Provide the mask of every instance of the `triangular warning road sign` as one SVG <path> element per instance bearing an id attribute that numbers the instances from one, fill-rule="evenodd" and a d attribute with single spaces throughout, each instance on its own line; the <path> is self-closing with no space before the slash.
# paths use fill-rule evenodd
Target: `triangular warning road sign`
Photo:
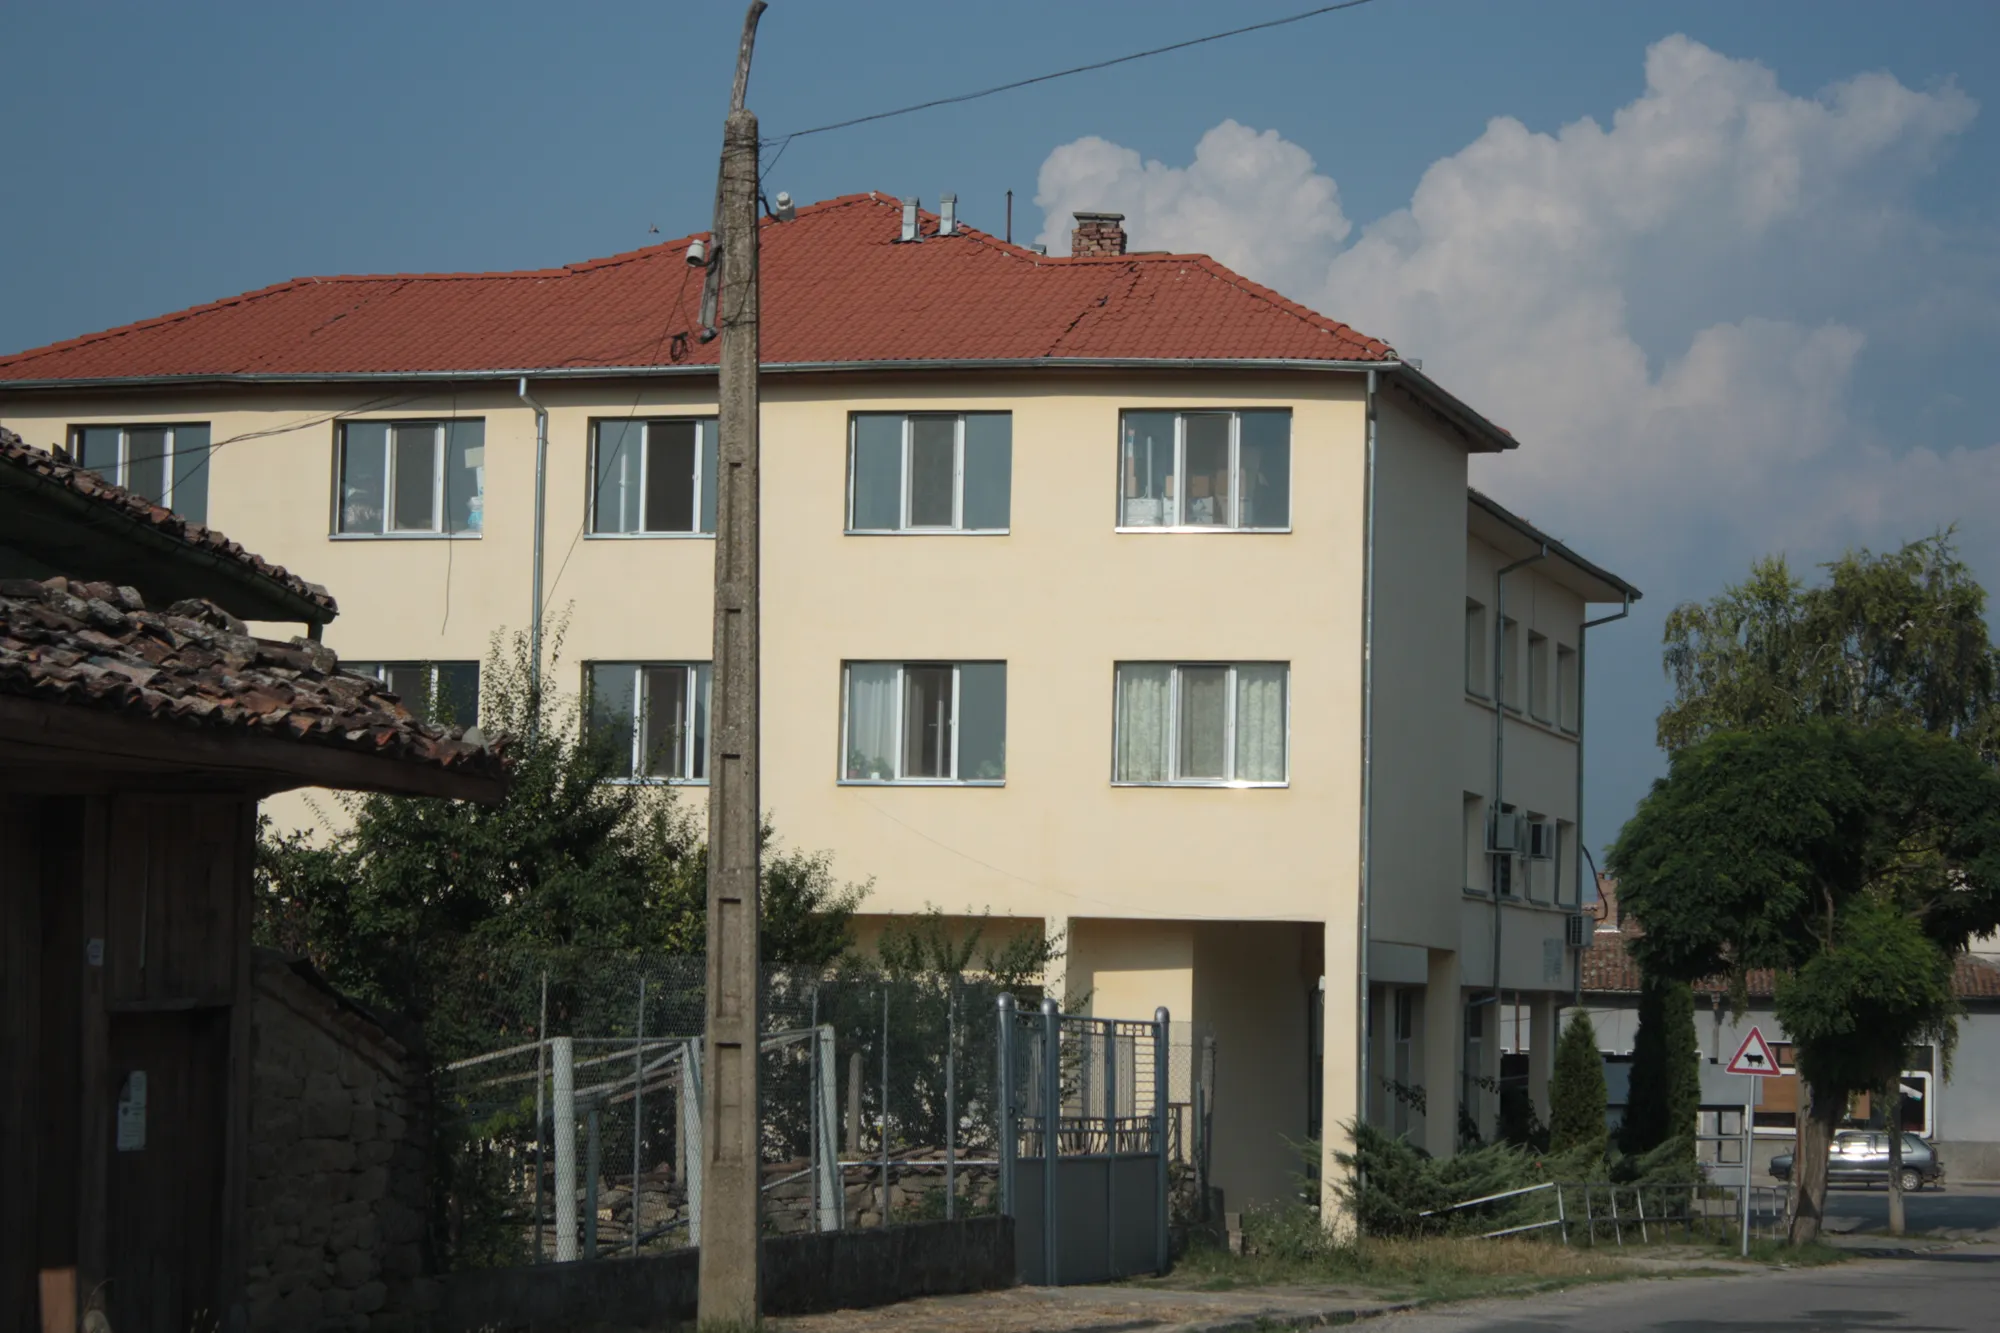
<path id="1" fill-rule="evenodd" d="M 1726 1067 L 1726 1073 L 1762 1077 L 1780 1076 L 1785 1072 L 1778 1065 L 1775 1055 L 1758 1028 L 1753 1026 Z"/>

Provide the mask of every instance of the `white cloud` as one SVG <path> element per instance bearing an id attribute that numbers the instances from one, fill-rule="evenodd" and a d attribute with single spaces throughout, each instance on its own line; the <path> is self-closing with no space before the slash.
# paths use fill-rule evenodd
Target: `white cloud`
<path id="1" fill-rule="evenodd" d="M 1461 151 L 1430 166 L 1406 207 L 1367 225 L 1353 243 L 1336 186 L 1295 143 L 1227 121 L 1205 134 L 1187 167 L 1168 166 L 1096 137 L 1057 147 L 1042 165 L 1038 193 L 1051 250 L 1065 249 L 1071 210 L 1122 209 L 1135 247 L 1202 250 L 1425 361 L 1427 371 L 1523 438 L 1521 450 L 1476 465 L 1475 480 L 1638 575 L 1701 551 L 1716 556 L 1715 578 L 1739 574 L 1744 554 L 1780 546 L 1814 557 L 1849 541 L 1890 542 L 1984 510 L 2000 491 L 2000 447 L 1947 450 L 1870 438 L 1853 407 L 1870 338 L 1899 342 L 1942 310 L 1993 327 L 1991 303 L 1968 299 L 1912 192 L 1977 114 L 1974 102 L 1954 87 L 1915 91 L 1885 73 L 1860 74 L 1809 98 L 1785 93 L 1770 70 L 1676 35 L 1648 49 L 1645 91 L 1604 126 L 1585 118 L 1548 135 L 1501 116 Z"/>

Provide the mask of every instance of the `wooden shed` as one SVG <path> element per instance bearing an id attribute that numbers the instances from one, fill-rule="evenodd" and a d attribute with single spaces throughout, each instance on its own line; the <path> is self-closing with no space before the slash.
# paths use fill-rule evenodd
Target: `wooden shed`
<path id="1" fill-rule="evenodd" d="M 134 585 L 87 578 L 0 578 L 0 1333 L 70 1327 L 96 1292 L 116 1333 L 179 1333 L 240 1325 L 244 1277 L 252 880 L 257 800 L 300 785 L 475 799 L 497 799 L 505 781 L 504 758 L 478 740 L 419 721 L 375 680 L 341 673 L 333 654 L 312 638 L 256 639 L 221 600 L 318 624 L 332 615 L 332 598 L 191 524 L 139 535 L 130 496 L 43 456 L 25 461 L 55 488 L 5 485 L 22 468 L 18 441 L 0 440 L 0 508 L 90 498 L 102 523 L 172 570 L 141 571 L 182 600 L 155 610 Z M 39 559 L 18 525 L 0 521 L 15 563 Z M 89 544 L 56 554 L 73 566 L 93 563 Z"/>

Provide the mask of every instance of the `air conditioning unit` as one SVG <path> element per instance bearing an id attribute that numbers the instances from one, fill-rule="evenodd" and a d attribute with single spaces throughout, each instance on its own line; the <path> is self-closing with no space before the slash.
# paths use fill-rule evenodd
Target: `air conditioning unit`
<path id="1" fill-rule="evenodd" d="M 1594 930 L 1594 919 L 1585 913 L 1571 913 L 1566 918 L 1566 942 L 1569 948 L 1580 950 L 1588 947 L 1591 942 Z"/>
<path id="2" fill-rule="evenodd" d="M 1557 852 L 1557 827 L 1553 821 L 1534 821 L 1528 826 L 1529 838 L 1529 854 L 1531 858 L 1544 860 L 1553 859 Z"/>
<path id="3" fill-rule="evenodd" d="M 1519 854 L 1524 848 L 1527 840 L 1527 822 L 1525 816 L 1517 813 L 1502 812 L 1489 821 L 1487 851 L 1495 853 Z"/>

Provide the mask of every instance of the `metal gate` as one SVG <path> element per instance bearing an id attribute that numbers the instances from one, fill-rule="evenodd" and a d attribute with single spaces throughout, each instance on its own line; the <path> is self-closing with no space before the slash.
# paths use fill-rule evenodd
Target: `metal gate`
<path id="1" fill-rule="evenodd" d="M 1161 1007 L 1150 1021 L 1063 1016 L 1053 998 L 1043 1000 L 1039 1011 L 1019 1012 L 1010 994 L 999 997 L 1000 1124 L 1000 1209 L 1015 1219 L 1019 1278 L 1029 1285 L 1074 1285 L 1166 1271 L 1168 1264 L 1168 1114 L 1169 1014 Z"/>

